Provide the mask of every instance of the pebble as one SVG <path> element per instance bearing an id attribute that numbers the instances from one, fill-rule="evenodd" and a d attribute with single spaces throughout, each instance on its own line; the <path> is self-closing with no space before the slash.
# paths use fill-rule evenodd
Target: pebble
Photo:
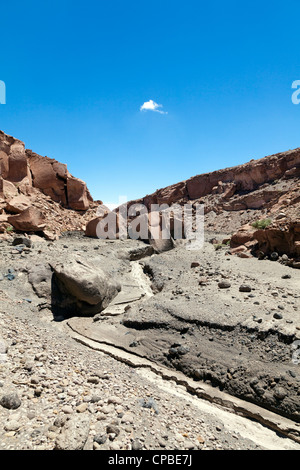
<path id="1" fill-rule="evenodd" d="M 10 421 L 9 421 L 5 424 L 4 429 L 7 431 L 17 431 L 20 427 L 20 423 L 18 421 L 12 420 Z"/>
<path id="2" fill-rule="evenodd" d="M 218 283 L 218 287 L 222 289 L 230 288 L 231 287 L 231 283 L 227 281 L 221 281 Z"/>
<path id="3" fill-rule="evenodd" d="M 239 290 L 241 292 L 251 292 L 252 289 L 251 286 L 247 285 L 243 284 L 245 285 L 240 285 Z"/>
<path id="4" fill-rule="evenodd" d="M 96 442 L 96 443 L 101 445 L 105 443 L 107 440 L 107 435 L 103 434 L 98 434 L 94 436 L 94 442 Z"/>
<path id="5" fill-rule="evenodd" d="M 71 405 L 64 405 L 62 408 L 62 412 L 66 414 L 71 414 L 73 413 L 73 409 Z"/>
<path id="6" fill-rule="evenodd" d="M 131 446 L 132 450 L 139 451 L 137 450 L 141 450 L 143 449 L 143 445 L 138 439 L 134 439 L 132 442 Z"/>
<path id="7" fill-rule="evenodd" d="M 2 396 L 0 400 L 0 405 L 8 409 L 16 409 L 20 407 L 21 405 L 21 401 L 17 393 L 10 393 L 12 394 L 7 394 Z"/>

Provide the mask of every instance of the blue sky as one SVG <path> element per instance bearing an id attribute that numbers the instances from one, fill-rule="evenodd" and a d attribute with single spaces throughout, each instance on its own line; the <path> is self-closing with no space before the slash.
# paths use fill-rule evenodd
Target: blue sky
<path id="1" fill-rule="evenodd" d="M 0 105 L 0 129 L 24 141 L 27 148 L 65 163 L 72 174 L 86 181 L 94 199 L 117 203 L 119 196 L 126 196 L 129 200 L 149 194 L 160 188 L 202 173 L 243 163 L 247 161 L 300 146 L 300 106 L 292 103 L 292 82 L 300 79 L 299 21 L 300 17 L 300 1 L 204 1 L 110 0 L 102 1 L 37 0 L 17 1 L 1 4 L 1 56 L 0 79 L 6 83 L 6 105 Z M 141 110 L 141 106 L 151 100 L 161 106 Z"/>

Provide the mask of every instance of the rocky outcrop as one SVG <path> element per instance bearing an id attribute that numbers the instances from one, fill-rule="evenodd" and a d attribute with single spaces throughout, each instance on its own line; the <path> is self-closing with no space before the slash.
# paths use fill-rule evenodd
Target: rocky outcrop
<path id="1" fill-rule="evenodd" d="M 90 205 L 93 201 L 85 183 L 81 180 L 72 176 L 68 171 L 66 165 L 50 158 L 41 156 L 25 148 L 25 144 L 19 140 L 0 131 L 0 163 L 1 175 L 3 179 L 12 183 L 18 188 L 21 184 L 23 190 L 29 192 L 31 187 L 36 188 L 56 202 L 59 202 L 64 207 L 80 211 L 85 211 L 89 209 Z M 3 191 L 2 185 L 0 191 Z"/>
<path id="2" fill-rule="evenodd" d="M 299 267 L 300 249 L 300 218 L 293 220 L 287 219 L 284 214 L 277 220 L 275 220 L 265 227 L 254 226 L 247 224 L 242 227 L 232 235 L 230 242 L 231 254 L 237 254 L 240 256 L 244 256 L 252 254 L 262 259 L 265 258 L 276 260 L 283 256 L 283 263 L 295 267 Z"/>
<path id="3" fill-rule="evenodd" d="M 24 143 L 19 140 L 0 131 L 0 172 L 3 179 L 16 183 L 20 182 L 26 178 L 28 180 L 28 184 L 31 184 L 31 177 L 27 157 L 25 152 L 25 148 Z"/>
<path id="4" fill-rule="evenodd" d="M 141 202 L 148 207 L 152 204 L 161 204 L 165 203 L 170 204 L 197 200 L 208 195 L 217 194 L 221 195 L 224 200 L 231 198 L 236 193 L 241 194 L 255 191 L 267 183 L 271 183 L 282 178 L 286 179 L 299 177 L 300 173 L 300 148 L 268 156 L 258 160 L 252 160 L 245 164 L 195 176 L 187 180 L 158 190 L 152 194 L 131 202 L 131 204 Z M 262 197 L 264 201 L 268 202 L 275 194 L 266 192 Z M 243 209 L 247 208 L 247 202 L 244 202 Z M 253 206 L 253 201 L 250 200 L 248 205 Z M 256 201 L 254 205 L 255 209 L 259 205 Z"/>
<path id="5" fill-rule="evenodd" d="M 275 252 L 281 255 L 285 254 L 296 258 L 300 258 L 300 217 L 298 220 L 280 221 L 276 222 L 264 229 L 257 230 L 253 235 L 254 239 L 256 239 L 260 250 L 267 254 Z"/>
<path id="6" fill-rule="evenodd" d="M 92 199 L 85 183 L 79 179 L 72 176 L 68 171 L 66 165 L 47 157 L 43 157 L 34 153 L 30 150 L 26 150 L 26 154 L 32 178 L 32 185 L 36 188 L 40 189 L 43 193 L 51 197 L 52 200 L 59 202 L 65 207 L 77 210 L 84 211 L 88 209 L 92 200 Z"/>
<path id="7" fill-rule="evenodd" d="M 0 233 L 8 234 L 13 230 L 24 232 L 38 232 L 44 235 L 49 239 L 54 239 L 65 230 L 84 230 L 86 221 L 90 219 L 95 212 L 96 206 L 84 182 L 69 173 L 66 165 L 50 158 L 41 156 L 25 148 L 25 144 L 21 141 L 0 131 L 0 213 L 1 217 L 0 224 Z"/>
<path id="8" fill-rule="evenodd" d="M 190 204 L 194 211 L 198 204 L 203 204 L 205 216 L 205 231 L 224 234 L 231 236 L 231 252 L 243 257 L 250 255 L 255 252 L 254 247 L 258 243 L 258 248 L 266 246 L 268 251 L 275 249 L 280 253 L 285 253 L 289 256 L 299 257 L 298 241 L 295 231 L 294 221 L 299 217 L 300 209 L 300 148 L 272 155 L 237 166 L 195 176 L 187 180 L 158 190 L 154 193 L 128 203 L 128 207 L 137 204 L 143 204 L 150 210 L 152 204 L 184 205 Z M 255 229 L 251 223 L 267 218 L 271 220 L 272 226 L 257 233 L 258 241 L 255 237 Z"/>

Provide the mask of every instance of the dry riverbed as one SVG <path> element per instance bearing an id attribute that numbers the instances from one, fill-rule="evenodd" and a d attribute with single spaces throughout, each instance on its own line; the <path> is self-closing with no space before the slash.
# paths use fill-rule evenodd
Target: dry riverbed
<path id="1" fill-rule="evenodd" d="M 79 449 L 107 450 L 180 450 L 299 449 L 299 365 L 292 361 L 297 350 L 292 348 L 299 335 L 299 294 L 300 272 L 273 262 L 234 258 L 206 243 L 205 248 L 198 252 L 188 251 L 184 245 L 162 254 L 150 254 L 147 245 L 133 241 L 115 242 L 87 239 L 78 234 L 72 234 L 52 243 L 34 236 L 30 248 L 1 241 L 0 324 L 0 449 L 24 450 Z M 113 279 L 119 282 L 122 288 L 119 294 L 104 311 L 93 317 L 54 317 L 48 297 L 49 280 L 42 268 L 55 260 L 64 262 L 75 254 L 98 265 Z M 220 400 L 222 396 L 235 398 L 273 414 L 283 431 L 282 435 L 259 421 L 249 419 Z M 197 396 L 177 374 L 182 374 L 204 393 Z M 283 435 L 290 423 L 292 431 L 288 438 Z M 251 288 L 240 292 L 240 285 L 246 285 Z M 209 399 L 215 394 L 217 401 Z"/>

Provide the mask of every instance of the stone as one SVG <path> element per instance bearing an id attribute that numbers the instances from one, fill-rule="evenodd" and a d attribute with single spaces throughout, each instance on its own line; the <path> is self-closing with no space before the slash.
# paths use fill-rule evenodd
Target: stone
<path id="1" fill-rule="evenodd" d="M 73 413 L 73 409 L 71 405 L 64 405 L 62 408 L 62 412 L 66 414 L 71 414 Z"/>
<path id="2" fill-rule="evenodd" d="M 86 403 L 82 403 L 80 404 L 76 407 L 76 411 L 79 413 L 83 413 L 87 410 L 88 406 L 88 404 Z"/>
<path id="3" fill-rule="evenodd" d="M 279 400 L 283 400 L 287 395 L 287 392 L 283 387 L 279 386 L 277 388 L 276 386 L 273 392 L 274 397 Z"/>
<path id="4" fill-rule="evenodd" d="M 231 283 L 227 281 L 221 281 L 218 283 L 218 287 L 222 289 L 226 289 L 231 287 Z"/>
<path id="5" fill-rule="evenodd" d="M 97 266 L 89 263 L 78 257 L 71 257 L 63 262 L 51 263 L 51 265 L 54 275 L 52 290 L 52 305 L 56 312 L 61 311 L 74 314 L 83 315 L 93 315 L 100 312 L 105 309 L 115 296 L 120 292 L 121 288 L 119 284 L 110 280 L 108 275 L 101 269 Z"/>
<path id="6" fill-rule="evenodd" d="M 131 449 L 135 451 L 141 450 L 143 449 L 143 445 L 138 439 L 134 439 L 131 444 Z"/>
<path id="7" fill-rule="evenodd" d="M 6 207 L 6 211 L 16 213 L 20 213 L 31 206 L 32 204 L 31 200 L 26 196 L 22 195 L 18 195 L 8 201 Z"/>
<path id="8" fill-rule="evenodd" d="M 20 423 L 17 421 L 13 419 L 12 419 L 5 424 L 4 429 L 7 431 L 17 431 L 20 427 Z"/>
<path id="9" fill-rule="evenodd" d="M 72 416 L 65 424 L 61 429 L 60 433 L 56 440 L 54 450 L 83 450 L 89 435 L 90 427 L 90 417 L 86 414 L 77 414 Z"/>
<path id="10" fill-rule="evenodd" d="M 42 231 L 46 226 L 45 222 L 45 218 L 41 211 L 34 207 L 30 206 L 19 214 L 17 215 L 9 216 L 7 220 L 15 229 L 20 231 L 27 232 L 35 232 Z"/>
<path id="11" fill-rule="evenodd" d="M 251 286 L 247 285 L 242 285 L 239 287 L 239 291 L 242 292 L 251 292 L 252 289 Z"/>
<path id="12" fill-rule="evenodd" d="M 21 405 L 21 401 L 17 393 L 10 393 L 12 394 L 7 394 L 2 396 L 0 400 L 0 405 L 8 409 L 16 409 L 20 407 Z"/>
<path id="13" fill-rule="evenodd" d="M 67 184 L 66 186 L 68 198 L 67 201 L 67 205 L 71 208 L 75 210 L 81 211 L 85 211 L 89 208 L 90 204 L 90 200 L 86 185 L 83 181 L 77 178 L 69 176 L 67 179 Z"/>
<path id="14" fill-rule="evenodd" d="M 118 436 L 120 432 L 120 428 L 118 426 L 111 424 L 106 427 L 106 433 L 109 434 L 116 434 L 114 435 Z"/>
<path id="15" fill-rule="evenodd" d="M 12 243 L 13 246 L 21 245 L 25 245 L 26 247 L 31 248 L 33 245 L 32 240 L 26 237 L 22 237 L 23 236 L 19 237 L 15 237 Z"/>
<path id="16" fill-rule="evenodd" d="M 107 435 L 103 434 L 96 434 L 93 439 L 93 441 L 100 445 L 104 444 L 107 440 Z"/>

